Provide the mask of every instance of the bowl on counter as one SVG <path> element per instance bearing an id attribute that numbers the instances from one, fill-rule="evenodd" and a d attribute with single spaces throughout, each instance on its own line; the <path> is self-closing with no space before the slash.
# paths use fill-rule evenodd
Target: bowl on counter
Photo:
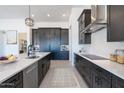
<path id="1" fill-rule="evenodd" d="M 8 57 L 0 57 L 0 64 L 4 64 L 5 62 L 5 64 L 12 63 L 17 61 L 17 57 L 16 57 L 12 55 Z"/>

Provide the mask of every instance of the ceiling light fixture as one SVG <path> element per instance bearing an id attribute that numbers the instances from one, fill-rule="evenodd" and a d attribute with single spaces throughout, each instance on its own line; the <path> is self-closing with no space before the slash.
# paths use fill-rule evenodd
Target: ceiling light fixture
<path id="1" fill-rule="evenodd" d="M 47 14 L 48 17 L 50 17 L 50 14 Z"/>
<path id="2" fill-rule="evenodd" d="M 65 15 L 67 14 L 62 14 L 63 17 L 67 16 Z"/>
<path id="3" fill-rule="evenodd" d="M 32 14 L 31 17 L 34 17 L 34 14 Z"/>
<path id="4" fill-rule="evenodd" d="M 25 24 L 30 27 L 34 26 L 34 21 L 31 17 L 31 9 L 29 4 L 29 18 L 28 16 L 25 20 Z"/>

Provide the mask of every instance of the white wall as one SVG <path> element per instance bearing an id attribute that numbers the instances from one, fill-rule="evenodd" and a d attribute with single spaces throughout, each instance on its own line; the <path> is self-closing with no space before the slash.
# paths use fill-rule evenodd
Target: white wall
<path id="1" fill-rule="evenodd" d="M 70 53 L 70 61 L 74 62 L 73 61 L 74 56 L 73 53 L 78 51 L 79 51 L 79 50 L 82 46 L 83 45 L 79 45 L 78 40 L 78 21 L 77 20 L 84 9 L 88 9 L 92 7 L 90 6 L 82 6 L 84 7 L 81 7 L 77 8 L 79 7 L 72 8 L 72 10 L 69 22 L 70 27 L 69 36 L 70 42 L 69 42 L 71 50 Z"/>
<path id="2" fill-rule="evenodd" d="M 0 39 L 1 37 L 0 42 L 0 55 L 1 57 L 4 53 L 4 35 L 3 31 L 0 31 Z"/>
<path id="3" fill-rule="evenodd" d="M 3 31 L 12 30 L 17 30 L 17 33 L 22 32 L 30 33 L 29 32 L 29 27 L 25 26 L 24 20 L 25 21 L 24 19 L 2 19 L 4 20 L 0 20 L 0 30 L 5 30 Z M 18 49 L 19 45 L 18 47 L 19 43 L 13 45 L 11 44 L 8 45 L 7 43 L 7 39 L 5 35 L 5 39 L 4 42 L 5 40 L 4 45 L 4 51 L 3 55 L 13 54 L 17 56 L 18 56 L 19 52 L 19 47 Z M 29 35 L 27 38 L 29 42 Z M 18 36 L 17 39 L 18 41 Z"/>

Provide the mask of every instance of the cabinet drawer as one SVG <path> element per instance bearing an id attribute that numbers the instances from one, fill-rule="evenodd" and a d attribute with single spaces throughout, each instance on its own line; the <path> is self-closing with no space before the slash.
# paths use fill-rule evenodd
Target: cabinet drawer
<path id="1" fill-rule="evenodd" d="M 19 73 L 14 76 L 13 76 L 9 79 L 3 82 L 0 87 L 3 88 L 16 88 L 18 86 L 16 85 L 23 84 L 23 72 L 21 72 Z M 21 89 L 23 87 L 22 85 Z"/>

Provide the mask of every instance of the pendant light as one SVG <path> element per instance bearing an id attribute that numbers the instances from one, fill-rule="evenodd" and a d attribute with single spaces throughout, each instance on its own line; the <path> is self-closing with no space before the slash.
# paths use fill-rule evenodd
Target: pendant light
<path id="1" fill-rule="evenodd" d="M 31 17 L 31 9 L 29 4 L 29 18 L 28 16 L 25 20 L 25 24 L 30 27 L 32 27 L 34 25 L 34 21 Z"/>

